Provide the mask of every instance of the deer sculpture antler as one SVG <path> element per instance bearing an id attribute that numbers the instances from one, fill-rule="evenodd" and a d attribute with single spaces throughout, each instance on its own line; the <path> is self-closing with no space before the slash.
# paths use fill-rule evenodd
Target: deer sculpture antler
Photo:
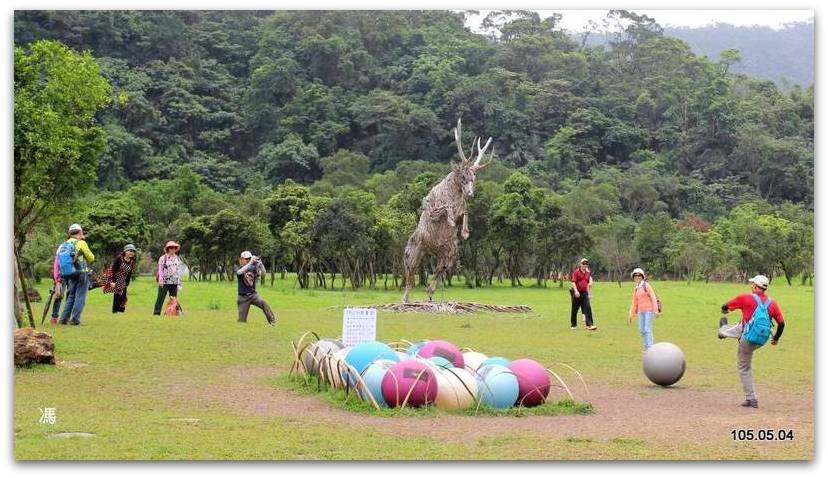
<path id="1" fill-rule="evenodd" d="M 480 144 L 481 140 L 481 137 L 476 137 L 472 144 L 471 155 L 474 154 L 475 143 L 478 151 L 478 153 L 474 163 L 470 166 L 476 169 L 482 169 L 492 162 L 494 147 L 490 155 L 490 159 L 488 162 L 481 165 L 481 161 L 485 153 L 492 141 L 492 137 L 489 137 L 485 145 L 481 148 Z M 461 137 L 462 135 L 462 131 L 461 118 L 458 118 L 457 126 L 454 131 L 457 148 L 461 159 L 464 164 L 468 164 L 470 162 L 463 150 Z"/>

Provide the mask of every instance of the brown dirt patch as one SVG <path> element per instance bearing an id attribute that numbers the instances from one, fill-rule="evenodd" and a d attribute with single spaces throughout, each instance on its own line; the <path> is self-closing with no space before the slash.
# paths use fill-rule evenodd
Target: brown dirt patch
<path id="1" fill-rule="evenodd" d="M 784 428 L 795 430 L 797 440 L 813 444 L 813 394 L 792 394 L 759 386 L 761 409 L 740 408 L 741 394 L 681 387 L 663 388 L 643 382 L 623 387 L 612 387 L 590 384 L 589 400 L 596 412 L 585 416 L 476 417 L 472 416 L 408 417 L 381 417 L 349 412 L 329 405 L 320 399 L 277 388 L 266 382 L 284 371 L 276 367 L 238 367 L 226 368 L 211 384 L 178 383 L 171 385 L 174 396 L 205 404 L 217 404 L 254 416 L 281 416 L 303 422 L 363 428 L 403 436 L 470 442 L 505 434 L 526 433 L 560 439 L 572 437 L 608 440 L 620 437 L 634 437 L 653 442 L 689 442 L 693 443 L 732 442 L 730 431 L 734 429 Z M 581 401 L 586 397 L 575 395 Z"/>

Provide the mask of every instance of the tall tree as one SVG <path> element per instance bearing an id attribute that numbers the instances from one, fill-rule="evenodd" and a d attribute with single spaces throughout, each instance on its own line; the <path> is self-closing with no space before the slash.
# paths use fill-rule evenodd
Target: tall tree
<path id="1" fill-rule="evenodd" d="M 110 87 L 93 57 L 87 52 L 80 54 L 55 41 L 41 40 L 27 48 L 14 47 L 14 250 L 17 258 L 34 228 L 54 217 L 59 209 L 71 207 L 72 201 L 94 185 L 97 172 L 97 161 L 104 147 L 104 134 L 96 124 L 95 113 L 110 102 Z M 26 295 L 25 276 L 20 274 L 21 288 Z M 30 325 L 34 325 L 31 309 L 27 302 Z"/>

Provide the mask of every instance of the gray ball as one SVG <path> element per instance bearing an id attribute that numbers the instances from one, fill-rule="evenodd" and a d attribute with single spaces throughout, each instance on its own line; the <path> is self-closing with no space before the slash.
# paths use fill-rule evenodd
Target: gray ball
<path id="1" fill-rule="evenodd" d="M 645 352 L 643 359 L 643 366 L 644 372 L 648 379 L 654 383 L 666 387 L 674 384 L 680 380 L 685 371 L 685 361 L 683 352 L 679 347 L 671 343 L 665 342 L 661 342 L 653 345 Z"/>
<path id="2" fill-rule="evenodd" d="M 333 354 L 345 347 L 341 342 L 335 339 L 321 339 L 318 341 L 310 344 L 302 353 L 302 359 L 305 369 L 309 375 L 315 376 L 319 375 L 320 367 L 322 364 L 322 360 L 326 355 Z"/>

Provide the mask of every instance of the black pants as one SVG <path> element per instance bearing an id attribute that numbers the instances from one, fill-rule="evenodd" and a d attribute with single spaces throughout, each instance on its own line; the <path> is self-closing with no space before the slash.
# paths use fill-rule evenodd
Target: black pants
<path id="1" fill-rule="evenodd" d="M 125 309 L 127 301 L 127 290 L 128 289 L 124 288 L 123 293 L 119 294 L 116 292 L 113 293 L 113 301 L 112 312 L 115 313 L 121 312 L 125 312 Z"/>
<path id="2" fill-rule="evenodd" d="M 576 298 L 572 289 L 570 289 L 570 294 L 572 299 L 571 314 L 571 327 L 577 327 L 577 314 L 579 307 L 586 317 L 586 323 L 587 327 L 593 326 L 593 320 L 591 307 L 588 292 L 579 292 L 580 297 Z"/>
<path id="3" fill-rule="evenodd" d="M 155 305 L 154 311 L 154 315 L 160 315 L 164 300 L 168 292 L 171 297 L 177 297 L 178 285 L 174 284 L 165 284 L 158 287 L 158 292 L 157 299 Z"/>

